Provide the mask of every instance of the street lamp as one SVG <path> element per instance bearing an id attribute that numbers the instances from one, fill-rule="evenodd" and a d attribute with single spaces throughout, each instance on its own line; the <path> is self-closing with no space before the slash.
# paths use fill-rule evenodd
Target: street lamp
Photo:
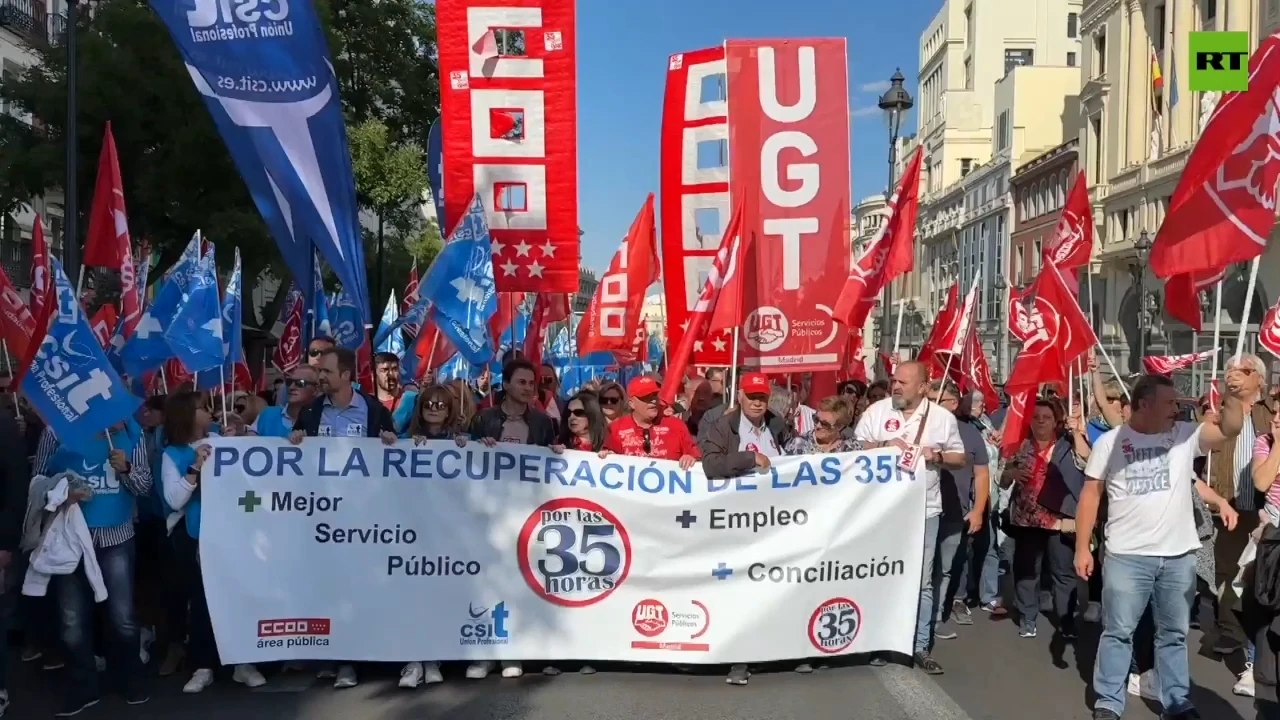
<path id="1" fill-rule="evenodd" d="M 66 275 L 71 278 L 78 278 L 81 259 L 81 249 L 78 244 L 78 116 L 77 99 L 78 67 L 77 50 L 78 0 L 71 0 L 67 3 L 66 44 L 67 73 L 66 77 L 67 109 L 66 127 L 64 131 L 66 180 L 64 184 L 64 222 L 63 247 Z"/>
<path id="2" fill-rule="evenodd" d="M 1000 333 L 999 348 L 997 355 L 997 376 L 1004 379 L 1004 366 L 1008 345 L 1008 323 L 1005 316 L 1008 311 L 1008 299 L 1006 292 L 1009 286 L 1002 273 L 998 271 L 994 283 L 994 287 L 1000 300 L 1000 307 L 997 311 L 997 321 L 1000 325 L 999 329 Z"/>
<path id="3" fill-rule="evenodd" d="M 1147 231 L 1143 230 L 1134 244 L 1138 259 L 1138 265 L 1133 268 L 1138 287 L 1138 293 L 1139 313 L 1138 317 L 1139 327 L 1139 363 L 1146 354 L 1149 320 L 1147 310 L 1147 304 L 1145 274 L 1146 261 L 1152 245 Z"/>
<path id="4" fill-rule="evenodd" d="M 888 183 L 885 197 L 887 201 L 892 201 L 895 184 L 896 146 L 903 117 L 913 106 L 913 99 L 904 87 L 905 78 L 898 68 L 890 79 L 891 86 L 879 99 L 878 106 L 884 112 L 889 131 Z M 885 320 L 881 323 L 882 331 L 880 335 L 880 351 L 888 356 L 890 349 L 888 333 L 890 307 L 892 303 L 892 284 L 885 284 L 882 300 L 882 316 Z"/>

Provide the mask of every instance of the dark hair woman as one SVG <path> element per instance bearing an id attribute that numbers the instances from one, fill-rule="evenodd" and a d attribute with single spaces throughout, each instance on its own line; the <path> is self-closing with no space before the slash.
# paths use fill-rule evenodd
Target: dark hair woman
<path id="1" fill-rule="evenodd" d="M 452 439 L 462 430 L 460 402 L 451 388 L 439 384 L 428 386 L 420 391 L 415 404 L 409 427 L 409 435 L 416 439 Z"/>
<path id="2" fill-rule="evenodd" d="M 189 632 L 189 660 L 195 671 L 182 690 L 186 693 L 199 693 L 212 684 L 215 670 L 220 664 L 207 604 L 199 559 L 201 500 L 200 494 L 201 470 L 210 453 L 210 447 L 202 441 L 208 437 L 213 418 L 206 408 L 203 394 L 198 392 L 181 392 L 170 396 L 164 411 L 164 432 L 167 443 L 161 465 L 163 498 L 170 511 L 166 522 L 190 603 Z M 237 665 L 232 676 L 235 680 L 250 687 L 262 686 L 266 681 L 254 665 Z"/>
<path id="3" fill-rule="evenodd" d="M 566 420 L 561 426 L 557 445 L 563 448 L 592 452 L 599 452 L 603 447 L 608 433 L 608 422 L 600 405 L 599 397 L 594 391 L 580 391 L 566 402 Z"/>

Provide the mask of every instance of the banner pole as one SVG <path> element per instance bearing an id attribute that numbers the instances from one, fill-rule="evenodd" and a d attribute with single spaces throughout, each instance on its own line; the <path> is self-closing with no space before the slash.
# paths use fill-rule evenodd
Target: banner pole
<path id="1" fill-rule="evenodd" d="M 1213 400 L 1213 386 L 1216 382 L 1221 350 L 1221 329 L 1220 322 L 1222 306 L 1222 292 L 1224 279 L 1219 279 L 1216 284 L 1215 291 L 1215 301 L 1213 323 L 1213 345 L 1215 350 L 1211 363 L 1210 388 L 1209 393 L 1211 409 L 1217 409 Z"/>
<path id="2" fill-rule="evenodd" d="M 12 365 L 6 340 L 0 339 L 0 351 L 3 355 L 5 363 L 5 368 L 11 381 L 14 377 Z M 25 420 L 18 398 L 19 388 L 15 387 L 11 387 L 10 392 L 12 396 L 14 407 L 17 417 L 21 420 Z"/>
<path id="3" fill-rule="evenodd" d="M 163 363 L 159 369 L 160 377 L 164 394 L 167 395 L 169 391 L 166 372 Z"/>
<path id="4" fill-rule="evenodd" d="M 1089 322 L 1100 342 L 1102 333 L 1098 327 L 1097 319 L 1094 313 L 1094 308 L 1092 286 L 1093 277 L 1092 268 L 1092 259 L 1086 264 L 1086 285 L 1088 309 L 1087 317 Z M 1080 377 L 1081 384 L 1087 394 L 1091 409 L 1095 401 L 1092 382 L 1086 382 L 1083 373 Z M 1082 412 L 1082 416 L 1086 413 Z"/>
<path id="5" fill-rule="evenodd" d="M 730 381 L 726 399 L 727 407 L 731 408 L 736 405 L 736 386 L 738 381 L 737 372 L 739 357 L 739 338 L 740 324 L 735 324 L 732 335 L 733 346 L 731 354 L 731 366 L 729 370 Z"/>
<path id="6" fill-rule="evenodd" d="M 228 423 L 228 412 L 226 386 L 225 371 L 225 365 L 220 365 L 219 369 L 222 413 L 222 422 L 224 434 Z"/>
<path id="7" fill-rule="evenodd" d="M 1131 400 L 1131 396 L 1128 388 L 1128 384 L 1124 381 L 1117 369 L 1112 359 L 1105 349 L 1100 339 L 1097 339 L 1096 347 L 1097 346 L 1113 375 L 1119 382 L 1126 398 Z"/>
<path id="8" fill-rule="evenodd" d="M 894 347 L 894 356 L 895 360 L 900 358 L 900 343 L 903 321 L 903 315 L 905 307 L 905 298 L 899 298 L 897 305 L 897 312 Z"/>
<path id="9" fill-rule="evenodd" d="M 1252 261 L 1244 305 L 1241 316 L 1238 321 L 1239 325 L 1234 359 L 1238 360 L 1243 356 L 1245 347 L 1245 340 L 1249 323 L 1249 318 L 1259 270 L 1260 256 L 1255 256 Z"/>

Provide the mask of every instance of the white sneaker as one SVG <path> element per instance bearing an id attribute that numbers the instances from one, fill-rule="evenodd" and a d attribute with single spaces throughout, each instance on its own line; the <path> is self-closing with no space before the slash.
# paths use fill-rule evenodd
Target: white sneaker
<path id="1" fill-rule="evenodd" d="M 431 684 L 442 683 L 444 679 L 439 666 L 439 662 L 427 662 L 422 664 L 424 675 L 423 680 L 424 684 Z"/>
<path id="2" fill-rule="evenodd" d="M 504 661 L 502 664 L 502 678 L 520 678 L 523 674 L 522 664 L 518 661 Z"/>
<path id="3" fill-rule="evenodd" d="M 233 680 L 250 688 L 256 688 L 265 685 L 267 681 L 263 675 L 251 664 L 242 664 L 235 666 L 233 673 Z"/>
<path id="4" fill-rule="evenodd" d="M 358 685 L 357 675 L 354 666 L 348 664 L 340 666 L 337 671 L 334 687 L 338 689 L 352 688 Z"/>
<path id="5" fill-rule="evenodd" d="M 482 679 L 486 678 L 493 668 L 494 664 L 492 661 L 478 661 L 469 665 L 465 674 L 466 678 L 471 679 Z"/>
<path id="6" fill-rule="evenodd" d="M 1128 693 L 1133 696 L 1155 701 L 1160 701 L 1159 689 L 1155 681 L 1157 679 L 1153 670 L 1141 674 L 1141 675 L 1130 673 L 1128 677 Z"/>
<path id="7" fill-rule="evenodd" d="M 1255 682 L 1253 672 L 1253 663 L 1247 663 L 1246 668 L 1238 677 L 1238 681 L 1233 687 L 1232 691 L 1234 695 L 1249 697 L 1255 697 Z"/>
<path id="8" fill-rule="evenodd" d="M 189 681 L 184 685 L 183 692 L 187 694 L 196 694 L 201 692 L 213 684 L 214 678 L 213 669 L 197 669 L 193 674 Z"/>
<path id="9" fill-rule="evenodd" d="M 150 660 L 150 650 L 155 640 L 156 635 L 154 630 L 150 626 L 141 628 L 139 635 L 140 637 L 140 658 L 143 665 L 147 665 Z"/>
<path id="10" fill-rule="evenodd" d="M 422 662 L 410 662 L 403 667 L 400 674 L 399 687 L 409 689 L 415 688 L 422 684 L 424 672 Z"/>

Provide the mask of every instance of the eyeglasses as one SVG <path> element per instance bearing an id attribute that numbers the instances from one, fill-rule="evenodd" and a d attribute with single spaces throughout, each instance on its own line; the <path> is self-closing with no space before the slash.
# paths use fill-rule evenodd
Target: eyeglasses
<path id="1" fill-rule="evenodd" d="M 579 418 L 583 418 L 587 416 L 585 409 L 579 408 L 574 408 L 569 410 L 571 416 Z"/>
<path id="2" fill-rule="evenodd" d="M 606 405 L 618 405 L 621 401 L 621 397 L 614 395 L 607 395 L 601 397 L 601 404 Z"/>
<path id="3" fill-rule="evenodd" d="M 315 385 L 315 381 L 299 378 L 292 378 L 287 381 L 287 385 L 292 388 L 296 388 L 303 389 Z"/>
<path id="4" fill-rule="evenodd" d="M 425 402 L 425 409 L 431 411 L 437 411 L 447 409 L 448 406 L 446 402 L 437 400 Z"/>
<path id="5" fill-rule="evenodd" d="M 817 428 L 830 431 L 837 429 L 837 424 L 829 422 L 821 419 L 817 419 L 815 424 Z"/>

